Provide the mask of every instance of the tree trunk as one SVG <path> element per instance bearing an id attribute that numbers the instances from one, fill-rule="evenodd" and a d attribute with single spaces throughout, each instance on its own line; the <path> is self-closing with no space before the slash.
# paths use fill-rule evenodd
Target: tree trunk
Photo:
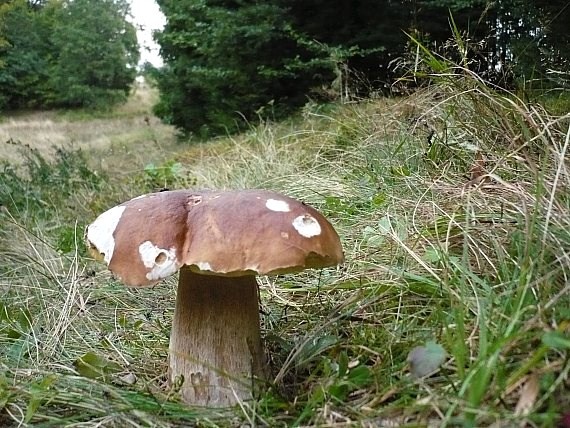
<path id="1" fill-rule="evenodd" d="M 229 277 L 196 274 L 185 268 L 181 268 L 175 310 L 170 341 L 169 360 L 169 377 L 171 384 L 176 385 L 182 382 L 180 390 L 183 401 L 189 404 L 219 407 L 231 406 L 239 401 L 251 399 L 256 379 L 262 379 L 265 365 L 260 333 L 258 299 L 258 288 L 255 276 Z"/>

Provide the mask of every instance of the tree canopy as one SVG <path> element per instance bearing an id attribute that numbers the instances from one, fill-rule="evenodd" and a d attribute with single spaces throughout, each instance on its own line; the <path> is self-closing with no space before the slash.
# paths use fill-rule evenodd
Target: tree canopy
<path id="1" fill-rule="evenodd" d="M 393 82 L 401 76 L 402 68 L 394 65 L 411 53 L 409 34 L 413 34 L 435 52 L 449 54 L 446 43 L 452 35 L 450 16 L 470 47 L 468 54 L 474 67 L 488 79 L 512 85 L 538 78 L 546 80 L 549 67 L 565 67 L 570 57 L 567 24 L 570 20 L 570 9 L 566 1 L 520 0 L 500 0 L 491 3 L 483 0 L 357 0 L 348 2 L 336 0 L 270 0 L 263 2 L 248 0 L 157 0 L 167 19 L 167 25 L 157 36 L 165 64 L 158 81 L 162 99 L 155 110 L 163 119 L 186 131 L 207 135 L 237 129 L 240 123 L 264 113 L 278 116 L 306 102 L 309 97 L 324 97 L 323 86 L 339 91 L 346 88 L 345 79 L 357 94 L 389 90 Z"/>
<path id="2" fill-rule="evenodd" d="M 287 19 L 287 10 L 277 2 L 243 2 L 200 0 L 196 1 L 182 1 L 158 0 L 159 5 L 168 18 L 165 29 L 157 36 L 166 65 L 158 81 L 162 99 L 156 110 L 160 116 L 181 128 L 200 132 L 206 135 L 234 128 L 238 112 L 244 112 L 249 117 L 258 109 L 276 100 L 283 108 L 300 104 L 313 82 L 315 74 L 327 72 L 320 58 L 292 34 L 291 26 Z"/>
<path id="3" fill-rule="evenodd" d="M 136 76 L 136 67 L 139 56 L 135 27 L 127 21 L 129 6 L 126 0 L 50 0 L 42 1 L 8 0 L 0 3 L 0 108 L 11 109 L 30 107 L 92 107 L 103 106 L 125 99 Z"/>

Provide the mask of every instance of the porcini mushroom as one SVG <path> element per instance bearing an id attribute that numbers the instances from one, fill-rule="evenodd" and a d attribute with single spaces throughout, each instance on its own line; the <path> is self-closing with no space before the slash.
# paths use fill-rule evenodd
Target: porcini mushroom
<path id="1" fill-rule="evenodd" d="M 259 326 L 258 288 L 255 276 L 295 272 L 308 268 L 319 268 L 336 265 L 344 261 L 339 236 L 329 222 L 315 209 L 299 201 L 277 193 L 263 190 L 229 191 L 224 192 L 179 190 L 142 195 L 108 210 L 87 227 L 86 237 L 91 250 L 104 259 L 112 273 L 128 286 L 136 287 L 152 285 L 181 269 L 179 280 L 169 350 L 169 381 L 181 384 L 180 391 L 183 401 L 192 404 L 222 407 L 252 398 L 252 379 L 265 377 L 265 362 Z"/>

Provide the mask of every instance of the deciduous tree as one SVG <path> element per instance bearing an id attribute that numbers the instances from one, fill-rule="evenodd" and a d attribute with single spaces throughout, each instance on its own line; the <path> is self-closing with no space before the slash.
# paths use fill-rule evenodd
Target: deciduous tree
<path id="1" fill-rule="evenodd" d="M 125 0 L 67 0 L 57 12 L 52 39 L 53 44 L 57 53 L 50 71 L 50 85 L 54 91 L 53 104 L 74 107 L 95 107 L 125 100 L 136 75 L 136 67 L 139 57 L 135 27 L 126 20 L 130 8 Z"/>
<path id="2" fill-rule="evenodd" d="M 136 76 L 136 67 L 139 56 L 135 28 L 128 21 L 129 5 L 126 0 L 2 0 L 0 4 L 0 108 L 11 109 L 34 107 L 91 107 L 104 106 L 125 99 Z"/>

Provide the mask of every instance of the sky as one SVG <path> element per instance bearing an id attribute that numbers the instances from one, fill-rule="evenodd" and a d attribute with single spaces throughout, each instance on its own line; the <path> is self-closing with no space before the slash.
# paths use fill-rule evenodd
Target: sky
<path id="1" fill-rule="evenodd" d="M 165 23 L 165 18 L 154 0 L 131 0 L 131 13 L 133 17 L 133 22 L 137 28 L 137 36 L 139 44 L 141 48 L 141 64 L 147 61 L 156 66 L 162 66 L 162 61 L 159 55 L 159 48 L 152 38 L 152 31 L 163 27 Z"/>

